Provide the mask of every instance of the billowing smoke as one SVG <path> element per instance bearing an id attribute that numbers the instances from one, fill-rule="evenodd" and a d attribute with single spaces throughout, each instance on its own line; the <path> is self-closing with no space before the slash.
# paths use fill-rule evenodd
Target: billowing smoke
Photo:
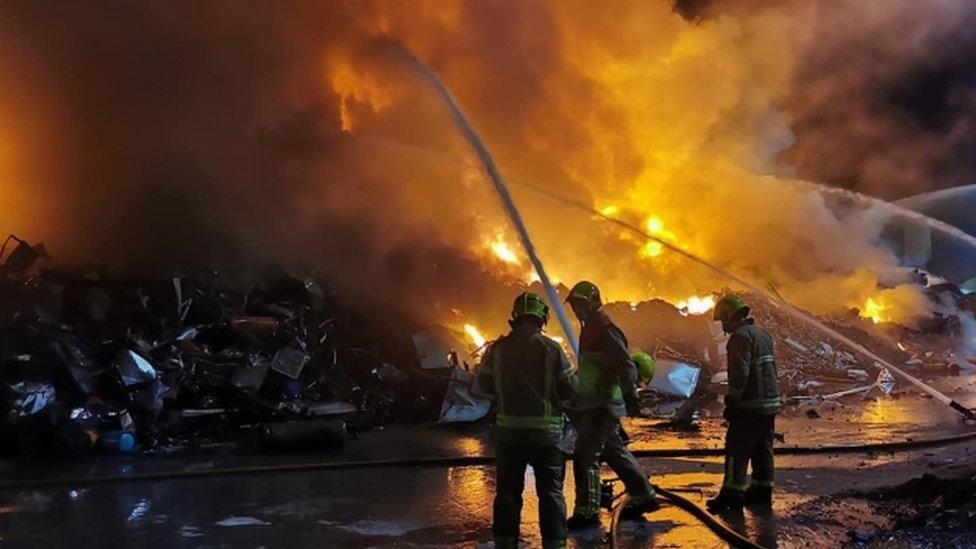
<path id="1" fill-rule="evenodd" d="M 47 241 L 55 256 L 73 261 L 95 258 L 132 266 L 171 269 L 211 264 L 240 273 L 271 263 L 326 272 L 340 292 L 381 304 L 399 304 L 428 320 L 446 319 L 457 309 L 477 318 L 496 317 L 530 270 L 480 170 L 434 93 L 394 53 L 391 42 L 403 44 L 437 71 L 463 105 L 507 175 L 592 204 L 759 283 L 771 282 L 796 303 L 823 314 L 863 307 L 868 298 L 883 301 L 886 318 L 901 320 L 928 307 L 913 287 L 879 288 L 896 271 L 897 259 L 879 243 L 885 214 L 871 209 L 836 214 L 819 195 L 797 186 L 791 177 L 834 183 L 893 197 L 969 176 L 952 150 L 969 145 L 962 121 L 969 112 L 965 82 L 956 80 L 941 92 L 919 92 L 928 58 L 952 73 L 969 62 L 955 33 L 967 33 L 973 18 L 959 3 L 893 1 L 890 14 L 844 1 L 848 9 L 815 9 L 808 3 L 711 3 L 623 2 L 606 11 L 587 1 L 546 2 L 397 1 L 297 2 L 277 5 L 119 2 L 91 6 L 14 2 L 0 9 L 0 118 L 1 230 Z M 724 282 L 667 252 L 516 185 L 516 193 L 545 262 L 564 283 L 585 277 L 601 282 L 610 298 L 633 301 L 659 296 L 673 301 L 719 288 Z M 914 35 L 909 48 L 895 42 Z"/>
<path id="2" fill-rule="evenodd" d="M 724 16 L 753 17 L 760 13 L 785 13 L 791 27 L 794 70 L 793 81 L 780 103 L 797 138 L 795 144 L 782 152 L 781 166 L 802 178 L 857 190 L 886 199 L 896 199 L 921 192 L 972 183 L 976 175 L 976 164 L 969 158 L 976 145 L 976 60 L 971 53 L 976 47 L 976 3 L 953 0 L 907 0 L 806 2 L 802 0 L 776 2 L 716 0 L 678 0 L 674 8 L 690 21 L 706 21 Z"/>

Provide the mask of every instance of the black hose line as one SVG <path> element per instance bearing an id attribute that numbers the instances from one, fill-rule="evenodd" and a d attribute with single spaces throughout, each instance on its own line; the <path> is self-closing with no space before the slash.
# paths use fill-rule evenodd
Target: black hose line
<path id="1" fill-rule="evenodd" d="M 734 547 L 746 549 L 763 549 L 762 546 L 758 545 L 729 527 L 707 511 L 686 498 L 671 491 L 655 486 L 656 491 L 669 501 L 697 518 L 711 530 L 722 539 Z"/>
<path id="2" fill-rule="evenodd" d="M 294 463 L 256 466 L 232 467 L 196 470 L 185 470 L 142 473 L 120 476 L 62 477 L 43 479 L 21 480 L 0 480 L 0 489 L 16 489 L 99 484 L 136 481 L 151 481 L 207 477 L 322 470 L 326 471 L 394 467 L 439 468 L 483 466 L 494 464 L 494 456 L 476 456 L 417 458 L 359 461 Z M 777 455 L 804 455 L 889 452 L 904 451 L 947 445 L 976 439 L 976 431 L 930 439 L 848 445 L 828 445 L 805 447 L 795 446 L 776 448 Z M 631 451 L 637 458 L 699 457 L 724 457 L 724 450 L 720 448 L 661 448 Z"/>
<path id="3" fill-rule="evenodd" d="M 744 549 L 764 549 L 763 547 L 746 538 L 688 499 L 673 492 L 654 485 L 655 491 L 669 502 L 695 517 L 722 540 L 734 547 Z M 612 514 L 609 539 L 609 545 L 611 549 L 615 547 L 619 537 L 617 533 L 621 512 L 630 499 L 625 495 L 614 509 Z"/>
<path id="4" fill-rule="evenodd" d="M 931 439 L 849 445 L 829 445 L 806 447 L 787 447 L 775 449 L 778 455 L 802 455 L 889 452 L 913 450 L 947 445 L 976 439 L 976 431 Z M 734 547 L 750 549 L 763 549 L 761 545 L 756 544 L 733 530 L 690 500 L 672 491 L 655 486 L 655 490 L 664 498 L 694 516 L 720 538 Z M 724 450 L 715 448 L 702 448 L 700 449 L 681 449 L 637 450 L 631 452 L 637 457 L 713 457 L 724 456 Z M 618 539 L 617 530 L 620 515 L 629 498 L 625 495 L 612 513 L 609 541 L 612 549 Z"/>
<path id="5" fill-rule="evenodd" d="M 972 409 L 966 407 L 954 400 L 949 403 L 949 406 L 962 414 L 969 419 L 976 419 L 976 412 Z"/>
<path id="6" fill-rule="evenodd" d="M 0 481 L 0 489 L 13 490 L 65 486 L 91 485 L 140 481 L 151 481 L 286 472 L 343 470 L 394 467 L 432 468 L 485 466 L 494 463 L 494 456 L 466 456 L 360 461 L 295 463 L 262 466 L 234 467 L 204 470 L 186 470 L 150 473 L 140 473 L 124 476 L 103 476 L 68 478 L 55 478 L 23 481 L 13 480 Z M 893 452 L 949 445 L 976 439 L 976 431 L 931 439 L 849 445 L 827 445 L 807 447 L 785 447 L 775 450 L 779 455 L 810 455 L 823 454 Z M 736 532 L 694 503 L 672 491 L 654 486 L 658 493 L 673 504 L 693 515 L 724 541 L 735 547 L 753 549 L 762 548 Z M 666 448 L 633 451 L 635 457 L 715 457 L 724 455 L 724 450 L 717 448 Z M 629 499 L 625 494 L 614 510 L 611 521 L 610 538 L 610 548 L 614 547 L 620 514 Z"/>
<path id="7" fill-rule="evenodd" d="M 622 511 L 629 502 L 630 500 L 629 496 L 625 493 L 618 504 L 612 509 L 611 519 L 608 544 L 611 549 L 612 549 L 616 546 L 618 538 L 617 529 Z"/>

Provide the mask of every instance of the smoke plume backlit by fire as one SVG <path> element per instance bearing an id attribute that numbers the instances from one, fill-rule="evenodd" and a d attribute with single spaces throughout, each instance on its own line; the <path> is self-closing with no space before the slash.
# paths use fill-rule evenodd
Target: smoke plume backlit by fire
<path id="1" fill-rule="evenodd" d="M 898 258 L 881 241 L 887 212 L 834 203 L 799 183 L 797 166 L 852 165 L 851 178 L 860 184 L 882 165 L 881 175 L 900 173 L 898 190 L 909 191 L 908 175 L 930 186 L 942 151 L 936 136 L 926 133 L 922 144 L 898 143 L 897 158 L 876 159 L 840 130 L 823 138 L 817 120 L 845 119 L 877 143 L 895 126 L 903 140 L 920 134 L 901 127 L 902 112 L 881 121 L 872 109 L 819 116 L 821 108 L 840 108 L 831 90 L 870 90 L 906 59 L 926 60 L 934 43 L 972 21 L 965 3 L 895 0 L 884 5 L 845 0 L 832 10 L 807 2 L 712 2 L 707 16 L 683 18 L 668 1 L 623 1 L 607 7 L 587 1 L 367 0 L 279 5 L 196 6 L 192 15 L 133 2 L 124 10 L 74 9 L 69 17 L 52 17 L 42 7 L 12 6 L 0 26 L 0 62 L 7 88 L 0 93 L 0 163 L 17 166 L 16 177 L 0 182 L 0 203 L 16 211 L 0 219 L 0 229 L 47 242 L 54 257 L 170 268 L 214 263 L 243 270 L 258 263 L 310 267 L 327 274 L 337 293 L 379 306 L 398 305 L 423 321 L 445 322 L 456 307 L 489 334 L 504 327 L 512 297 L 537 279 L 494 195 L 440 100 L 394 50 L 404 46 L 436 71 L 466 111 L 510 183 L 548 272 L 567 285 L 584 278 L 599 284 L 606 300 L 633 303 L 660 297 L 696 315 L 709 310 L 708 295 L 729 283 L 652 242 L 520 186 L 521 181 L 582 202 L 759 285 L 773 284 L 786 299 L 816 314 L 842 315 L 854 308 L 877 322 L 908 322 L 932 309 L 919 288 L 897 278 Z M 864 36 L 887 45 L 864 53 L 887 61 L 834 75 L 825 60 L 862 58 L 844 55 L 848 41 Z M 904 41 L 904 25 L 921 28 L 919 41 Z M 890 168 L 918 158 L 917 170 Z M 853 105 L 876 105 L 863 93 Z M 801 133 L 797 116 L 816 137 Z M 840 148 L 827 158 L 812 152 Z"/>
<path id="2" fill-rule="evenodd" d="M 463 2 L 448 18 L 383 3 L 385 16 L 377 20 L 374 32 L 399 40 L 421 56 L 429 58 L 471 113 L 505 168 L 519 178 L 526 174 L 562 193 L 589 198 L 606 215 L 639 222 L 650 234 L 719 264 L 750 280 L 775 283 L 784 296 L 817 313 L 830 314 L 863 307 L 865 316 L 876 318 L 882 289 L 877 280 L 898 265 L 892 255 L 873 244 L 882 227 L 880 212 L 860 211 L 843 217 L 832 213 L 821 196 L 802 189 L 787 178 L 762 174 L 761 166 L 792 139 L 786 121 L 773 105 L 788 85 L 791 72 L 788 21 L 774 10 L 745 20 L 719 19 L 692 24 L 673 13 L 666 4 L 642 6 L 623 19 L 635 22 L 612 29 L 589 17 L 585 4 L 561 3 L 525 10 L 532 15 L 540 8 L 561 40 L 542 45 L 553 66 L 522 67 L 537 72 L 530 97 L 517 80 L 482 78 L 481 69 L 502 70 L 478 50 L 448 48 L 442 40 L 462 40 L 481 25 Z M 646 241 L 560 210 L 559 206 L 522 192 L 520 197 L 544 260 L 555 277 L 563 280 L 590 279 L 600 282 L 607 299 L 634 302 L 660 296 L 693 315 L 711 308 L 707 299 L 686 298 L 702 287 L 720 288 L 726 283 L 697 266 L 667 253 L 658 241 Z M 397 138 L 383 122 L 403 117 L 426 99 L 422 82 L 398 104 L 376 88 L 382 88 L 375 59 L 360 58 L 347 62 L 359 68 L 359 81 L 343 70 L 334 88 L 345 104 L 350 95 L 376 122 L 353 131 L 374 137 Z M 506 223 L 491 196 L 477 191 L 457 215 L 477 219 L 465 250 L 490 249 L 492 261 L 483 261 L 483 268 L 501 278 L 531 283 L 534 278 L 499 228 Z M 885 320 L 906 320 L 926 310 L 923 301 L 902 300 L 884 309 Z M 513 109 L 498 111 L 484 93 L 509 95 Z M 531 46 L 529 36 L 503 25 L 516 41 L 514 49 Z M 503 11 L 515 18 L 523 9 L 509 4 Z M 448 154 L 470 156 L 457 142 Z M 452 181 L 441 177 L 438 183 L 446 193 Z M 444 118 L 434 107 L 425 113 Z M 917 291 L 901 285 L 898 293 Z M 428 137 L 413 142 L 425 147 Z M 443 132 L 453 131 L 444 119 Z"/>

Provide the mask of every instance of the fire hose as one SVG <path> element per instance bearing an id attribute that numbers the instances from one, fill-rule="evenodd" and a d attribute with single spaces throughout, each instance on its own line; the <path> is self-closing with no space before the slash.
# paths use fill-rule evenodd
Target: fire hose
<path id="1" fill-rule="evenodd" d="M 351 470 L 393 467 L 442 468 L 484 466 L 493 464 L 495 457 L 490 455 L 450 456 L 353 461 L 326 461 L 171 471 L 106 476 L 66 477 L 32 480 L 0 480 L 0 489 L 21 489 L 51 487 L 67 485 L 92 485 L 123 482 L 169 480 L 219 476 L 228 476 L 285 472 Z M 796 456 L 826 454 L 871 453 L 893 453 L 935 447 L 976 440 L 976 431 L 926 439 L 872 443 L 783 447 L 775 449 L 777 455 Z M 633 456 L 641 458 L 708 457 L 724 457 L 724 448 L 657 448 L 657 449 L 632 450 Z"/>
<path id="2" fill-rule="evenodd" d="M 655 491 L 665 499 L 695 517 L 720 538 L 734 547 L 746 549 L 765 549 L 729 527 L 702 508 L 685 498 L 672 491 L 653 485 Z M 629 497 L 624 493 L 620 502 L 614 507 L 611 520 L 609 539 L 609 546 L 612 548 L 616 546 L 619 537 L 617 533 L 621 512 L 629 501 Z"/>
<path id="3" fill-rule="evenodd" d="M 15 490 L 70 486 L 189 479 L 222 476 L 233 476 L 295 472 L 351 470 L 398 467 L 421 468 L 444 468 L 486 466 L 494 464 L 494 457 L 489 455 L 333 462 L 325 461 L 192 470 L 167 471 L 116 476 L 65 477 L 34 480 L 0 480 L 0 489 Z M 898 452 L 943 446 L 976 440 L 976 431 L 930 439 L 860 444 L 783 447 L 776 450 L 777 455 L 807 455 L 828 454 Z M 760 546 L 743 537 L 703 509 L 674 491 L 655 486 L 655 490 L 666 500 L 691 514 L 723 540 L 733 546 L 754 549 Z M 725 455 L 722 448 L 659 448 L 632 451 L 636 457 L 646 458 L 659 457 L 719 457 Z M 614 510 L 611 522 L 610 540 L 612 548 L 617 538 L 617 524 L 626 498 Z"/>

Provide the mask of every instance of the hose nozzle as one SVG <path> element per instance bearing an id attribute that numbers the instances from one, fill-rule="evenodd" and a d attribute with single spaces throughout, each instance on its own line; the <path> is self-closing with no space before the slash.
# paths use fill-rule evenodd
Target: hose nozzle
<path id="1" fill-rule="evenodd" d="M 968 419 L 976 420 L 976 412 L 972 409 L 965 407 L 953 399 L 949 404 L 949 406 L 961 413 Z"/>

